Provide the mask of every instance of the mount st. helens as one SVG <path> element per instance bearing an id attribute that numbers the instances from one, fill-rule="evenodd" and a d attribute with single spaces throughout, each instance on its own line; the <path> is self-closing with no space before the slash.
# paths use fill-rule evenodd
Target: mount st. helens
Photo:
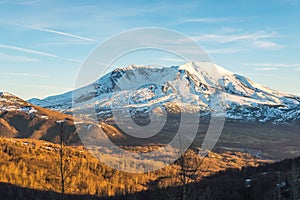
<path id="1" fill-rule="evenodd" d="M 89 109 L 94 109 L 99 117 L 106 118 L 113 116 L 112 109 L 119 112 L 130 109 L 131 115 L 143 115 L 153 109 L 158 116 L 164 110 L 171 112 L 178 112 L 177 107 L 181 107 L 181 111 L 193 113 L 200 111 L 204 115 L 211 112 L 220 112 L 223 108 L 227 119 L 235 120 L 280 123 L 295 123 L 300 117 L 300 97 L 292 95 L 281 93 L 256 83 L 245 77 L 228 71 L 221 67 L 210 62 L 191 62 L 180 66 L 176 66 L 160 68 L 132 65 L 126 68 L 119 68 L 108 73 L 95 82 L 85 87 L 61 95 L 53 96 L 43 99 L 32 99 L 28 102 L 43 107 L 68 113 L 69 112 L 84 113 Z M 72 103 L 77 106 L 72 108 Z M 220 91 L 222 93 L 220 101 Z M 215 101 L 217 96 L 219 100 Z M 216 71 L 211 70 L 213 67 Z"/>

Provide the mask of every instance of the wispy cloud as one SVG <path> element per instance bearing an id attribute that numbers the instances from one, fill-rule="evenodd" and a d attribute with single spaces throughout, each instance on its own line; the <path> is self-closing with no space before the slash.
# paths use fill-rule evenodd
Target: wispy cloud
<path id="1" fill-rule="evenodd" d="M 34 30 L 50 33 L 52 33 L 64 36 L 73 38 L 82 40 L 91 42 L 95 42 L 95 40 L 91 38 L 86 37 L 73 34 L 61 31 L 45 28 L 35 26 L 21 25 L 19 26 L 21 26 L 29 28 Z"/>
<path id="2" fill-rule="evenodd" d="M 67 61 L 78 63 L 81 63 L 83 60 L 71 58 L 60 58 Z"/>
<path id="3" fill-rule="evenodd" d="M 193 39 L 199 41 L 211 41 L 215 42 L 226 43 L 238 41 L 247 40 L 251 40 L 268 39 L 276 37 L 278 37 L 278 35 L 274 32 L 268 33 L 262 32 L 264 31 L 260 31 L 258 32 L 257 32 L 249 34 L 223 34 L 225 35 L 219 34 L 207 34 L 198 36 L 194 36 Z"/>
<path id="4" fill-rule="evenodd" d="M 276 75 L 273 73 L 266 73 L 262 71 L 260 72 L 250 73 L 240 72 L 236 72 L 237 74 L 241 74 L 243 75 L 251 78 L 251 76 L 254 77 L 260 76 L 265 77 L 270 77 L 283 80 L 289 81 L 293 80 L 294 81 L 298 80 L 291 77 Z"/>
<path id="5" fill-rule="evenodd" d="M 16 4 L 23 5 L 31 5 L 37 3 L 41 2 L 39 1 L 41 0 L 27 0 L 25 1 L 15 2 Z"/>
<path id="6" fill-rule="evenodd" d="M 10 49 L 13 50 L 25 53 L 37 55 L 43 56 L 50 57 L 54 58 L 71 62 L 79 63 L 83 62 L 81 60 L 72 58 L 66 58 L 62 57 L 52 54 L 41 51 L 38 51 L 25 48 L 14 46 L 0 44 L 0 48 Z M 30 62 L 39 61 L 38 59 L 34 58 L 30 58 L 22 56 L 12 56 L 5 54 L 0 54 L 0 59 L 8 59 L 12 61 L 14 58 L 16 62 L 17 61 Z"/>
<path id="7" fill-rule="evenodd" d="M 279 1 L 286 4 L 286 3 L 292 6 L 298 5 L 300 2 L 299 0 L 277 0 Z"/>
<path id="8" fill-rule="evenodd" d="M 186 61 L 184 59 L 169 57 L 163 57 L 159 60 L 163 61 L 172 62 L 178 63 L 182 63 Z"/>
<path id="9" fill-rule="evenodd" d="M 16 46 L 12 46 L 8 45 L 0 44 L 0 48 L 2 48 L 14 50 L 26 53 L 38 55 L 49 57 L 58 58 L 58 56 L 53 54 L 48 53 L 41 51 L 33 50 L 29 49 Z"/>
<path id="10" fill-rule="evenodd" d="M 254 44 L 256 47 L 266 49 L 276 50 L 281 49 L 285 47 L 284 45 L 280 45 L 274 42 L 263 40 L 257 40 L 259 41 L 255 41 Z"/>
<path id="11" fill-rule="evenodd" d="M 243 31 L 242 30 L 241 28 L 231 27 L 226 26 L 221 28 L 221 32 L 226 33 L 231 33 Z"/>
<path id="12" fill-rule="evenodd" d="M 0 53 L 0 60 L 8 61 L 13 62 L 36 62 L 40 61 L 40 60 L 36 58 L 32 58 L 23 56 L 7 55 L 9 54 Z"/>
<path id="13" fill-rule="evenodd" d="M 243 65 L 252 66 L 267 67 L 300 67 L 300 62 L 299 64 L 297 63 L 243 63 Z"/>
<path id="14" fill-rule="evenodd" d="M 243 63 L 241 64 L 245 66 L 256 67 L 255 70 L 260 71 L 268 71 L 277 70 L 281 68 L 283 68 L 295 70 L 299 71 L 300 69 L 300 64 L 296 63 Z"/>
<path id="15" fill-rule="evenodd" d="M 194 23 L 192 22 L 199 23 L 215 23 L 228 21 L 231 19 L 227 18 L 192 18 L 190 19 L 185 19 L 180 22 L 183 23 Z"/>
<path id="16" fill-rule="evenodd" d="M 81 40 L 90 42 L 94 42 L 97 41 L 91 38 L 78 35 L 59 30 L 51 29 L 38 26 L 22 24 L 23 23 L 11 22 L 8 20 L 1 19 L 0 22 L 6 24 L 12 25 L 34 30 L 48 33 L 52 33 L 58 35 L 64 36 L 67 37 Z"/>
<path id="17" fill-rule="evenodd" d="M 5 76 L 19 76 L 24 77 L 39 78 L 52 78 L 49 76 L 39 74 L 35 74 L 23 73 L 0 73 L 0 75 Z"/>
<path id="18" fill-rule="evenodd" d="M 46 85 L 38 84 L 24 84 L 12 83 L 10 84 L 9 85 L 21 88 L 27 88 L 31 90 L 28 91 L 33 91 L 32 89 L 46 89 L 55 90 L 59 89 L 57 90 L 69 91 L 75 89 L 71 87 L 61 86 Z"/>
<path id="19" fill-rule="evenodd" d="M 262 31 L 257 31 L 259 32 L 240 34 L 207 34 L 196 36 L 194 36 L 191 38 L 198 42 L 210 42 L 219 43 L 226 44 L 224 43 L 243 42 L 247 42 L 251 45 L 257 48 L 268 49 L 279 49 L 285 47 L 282 45 L 280 45 L 270 40 L 272 39 L 280 37 L 277 33 L 273 32 L 269 32 L 269 33 Z"/>
<path id="20" fill-rule="evenodd" d="M 208 49 L 205 51 L 209 54 L 231 54 L 241 52 L 246 50 L 247 49 L 237 48 L 221 48 L 219 49 Z"/>
<path id="21" fill-rule="evenodd" d="M 4 4 L 19 5 L 26 5 L 24 6 L 28 5 L 28 6 L 32 5 L 36 3 L 38 3 L 41 1 L 39 0 L 26 0 L 22 1 L 0 1 L 0 4 Z"/>
<path id="22" fill-rule="evenodd" d="M 31 78 L 38 79 L 42 79 L 57 80 L 64 80 L 73 81 L 73 79 L 72 78 L 60 77 L 56 76 L 52 76 L 41 74 L 26 73 L 18 72 L 2 72 L 1 74 L 0 72 L 0 76 L 5 77 L 19 77 L 28 78 L 33 79 Z M 31 85 L 37 87 L 39 86 L 37 85 Z M 62 88 L 60 87 L 53 87 L 56 88 Z"/>
<path id="23" fill-rule="evenodd" d="M 265 67 L 267 68 L 255 68 L 255 70 L 260 71 L 273 71 L 278 69 L 276 68 L 268 67 L 270 68 Z"/>

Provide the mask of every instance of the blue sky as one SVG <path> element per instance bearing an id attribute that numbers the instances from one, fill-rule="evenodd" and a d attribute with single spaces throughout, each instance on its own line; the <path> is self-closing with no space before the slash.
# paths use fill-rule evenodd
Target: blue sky
<path id="1" fill-rule="evenodd" d="M 242 74 L 257 82 L 281 91 L 300 95 L 300 85 L 298 81 L 300 74 L 300 27 L 299 23 L 300 15 L 300 0 L 292 0 L 246 1 L 242 0 L 222 1 L 207 0 L 189 1 L 110 1 L 87 0 L 83 1 L 41 0 L 22 0 L 18 1 L 0 0 L 0 81 L 0 90 L 10 92 L 26 99 L 33 97 L 43 98 L 47 96 L 65 92 L 72 89 L 82 62 L 97 45 L 112 36 L 129 29 L 145 27 L 159 27 L 172 29 L 181 32 L 197 41 L 208 53 L 215 62 L 231 71 Z"/>

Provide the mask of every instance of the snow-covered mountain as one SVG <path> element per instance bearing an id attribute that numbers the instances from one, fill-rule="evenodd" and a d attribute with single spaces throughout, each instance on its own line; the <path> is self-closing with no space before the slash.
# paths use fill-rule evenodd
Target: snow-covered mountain
<path id="1" fill-rule="evenodd" d="M 47 108 L 68 112 L 84 113 L 89 109 L 95 111 L 100 118 L 112 117 L 115 110 L 119 112 L 130 109 L 131 115 L 147 114 L 150 110 L 154 110 L 158 116 L 162 111 L 173 112 L 179 112 L 178 107 L 184 112 L 196 113 L 200 111 L 204 115 L 214 112 L 218 112 L 225 108 L 227 118 L 236 120 L 267 121 L 271 121 L 275 123 L 284 122 L 290 122 L 300 118 L 300 97 L 282 93 L 260 85 L 243 76 L 228 71 L 221 67 L 210 62 L 192 62 L 179 66 L 159 68 L 148 66 L 140 66 L 134 65 L 124 68 L 118 68 L 105 75 L 95 82 L 85 87 L 60 95 L 50 97 L 43 99 L 33 99 L 29 100 L 30 103 Z"/>

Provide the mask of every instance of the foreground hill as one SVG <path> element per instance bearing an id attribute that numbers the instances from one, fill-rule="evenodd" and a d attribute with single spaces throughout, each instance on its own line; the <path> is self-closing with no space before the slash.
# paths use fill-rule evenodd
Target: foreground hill
<path id="1" fill-rule="evenodd" d="M 112 198 L 110 200 L 126 200 L 137 199 L 150 200 L 155 199 L 159 200 L 170 199 L 182 199 L 197 200 L 201 199 L 210 200 L 240 200 L 244 199 L 253 200 L 289 200 L 294 199 L 296 200 L 300 198 L 300 157 L 292 159 L 287 159 L 283 161 L 271 164 L 267 164 L 256 167 L 245 167 L 240 170 L 236 169 L 228 169 L 211 176 L 205 177 L 202 181 L 184 186 L 170 187 L 148 191 L 144 191 L 134 194 L 130 194 Z M 186 194 L 182 192 L 186 190 Z"/>
<path id="2" fill-rule="evenodd" d="M 98 124 L 92 123 L 88 121 L 80 121 L 79 125 L 75 124 L 73 116 L 69 115 L 31 104 L 24 100 L 16 96 L 6 92 L 0 92 L 0 136 L 11 138 L 29 138 L 42 140 L 56 143 L 60 142 L 60 134 L 63 134 L 63 140 L 65 144 L 72 145 L 82 145 L 81 141 L 78 135 L 78 130 L 86 130 L 86 132 L 92 134 L 93 129 L 98 127 Z M 120 136 L 120 132 L 115 128 L 107 124 L 102 123 L 100 127 L 106 131 L 107 135 L 113 135 Z"/>
<path id="3" fill-rule="evenodd" d="M 64 154 L 63 158 L 64 174 L 66 175 L 65 184 L 65 194 L 76 194 L 96 196 L 100 197 L 122 195 L 141 191 L 151 189 L 177 185 L 181 185 L 181 169 L 178 161 L 173 164 L 152 173 L 137 174 L 123 173 L 105 166 L 92 156 L 82 147 L 73 147 L 65 146 L 63 149 Z M 60 193 L 61 189 L 60 174 L 60 145 L 32 139 L 14 139 L 0 138 L 0 182 L 12 184 L 19 187 L 28 188 L 43 191 Z M 239 169 L 244 166 L 251 166 L 267 162 L 253 157 L 250 155 L 237 152 L 225 152 L 221 153 L 209 153 L 208 157 L 204 158 L 200 168 L 195 172 L 192 180 L 196 181 L 201 180 L 203 176 L 207 176 L 226 169 L 231 168 Z M 13 195 L 21 195 L 23 200 L 27 198 L 21 194 L 9 194 L 13 197 L 17 197 Z M 7 194 L 8 190 L 1 190 L 0 195 Z M 190 155 L 194 155 L 194 151 L 190 150 Z M 191 159 L 198 157 L 188 157 Z M 196 163 L 192 163 L 191 167 Z"/>
<path id="4" fill-rule="evenodd" d="M 0 135 L 2 136 L 16 138 L 31 138 L 44 140 L 54 142 L 58 142 L 59 138 L 58 136 L 62 125 L 56 122 L 66 119 L 70 119 L 64 124 L 66 142 L 67 141 L 71 143 L 76 143 L 80 142 L 78 135 L 76 135 L 74 126 L 72 122 L 72 117 L 68 115 L 33 105 L 9 93 L 5 92 L 0 92 Z"/>
<path id="5" fill-rule="evenodd" d="M 153 173 L 137 174 L 122 173 L 102 165 L 81 147 L 65 147 L 65 167 L 68 178 L 65 183 L 66 189 L 65 199 L 75 200 L 80 199 L 100 199 L 115 200 L 138 199 L 149 200 L 156 199 L 160 200 L 169 199 L 182 199 L 184 188 L 188 197 L 192 200 L 196 199 L 219 200 L 262 199 L 271 200 L 279 198 L 283 200 L 299 198 L 300 174 L 300 158 L 292 159 L 272 164 L 262 163 L 258 166 L 259 160 L 254 158 L 249 155 L 236 152 L 210 153 L 201 164 L 199 178 L 182 185 L 181 178 L 180 163 L 176 162 L 172 165 Z M 59 145 L 32 139 L 10 139 L 0 138 L 1 153 L 0 160 L 0 198 L 4 200 L 26 199 L 42 199 L 46 200 L 61 199 L 60 184 Z"/>

